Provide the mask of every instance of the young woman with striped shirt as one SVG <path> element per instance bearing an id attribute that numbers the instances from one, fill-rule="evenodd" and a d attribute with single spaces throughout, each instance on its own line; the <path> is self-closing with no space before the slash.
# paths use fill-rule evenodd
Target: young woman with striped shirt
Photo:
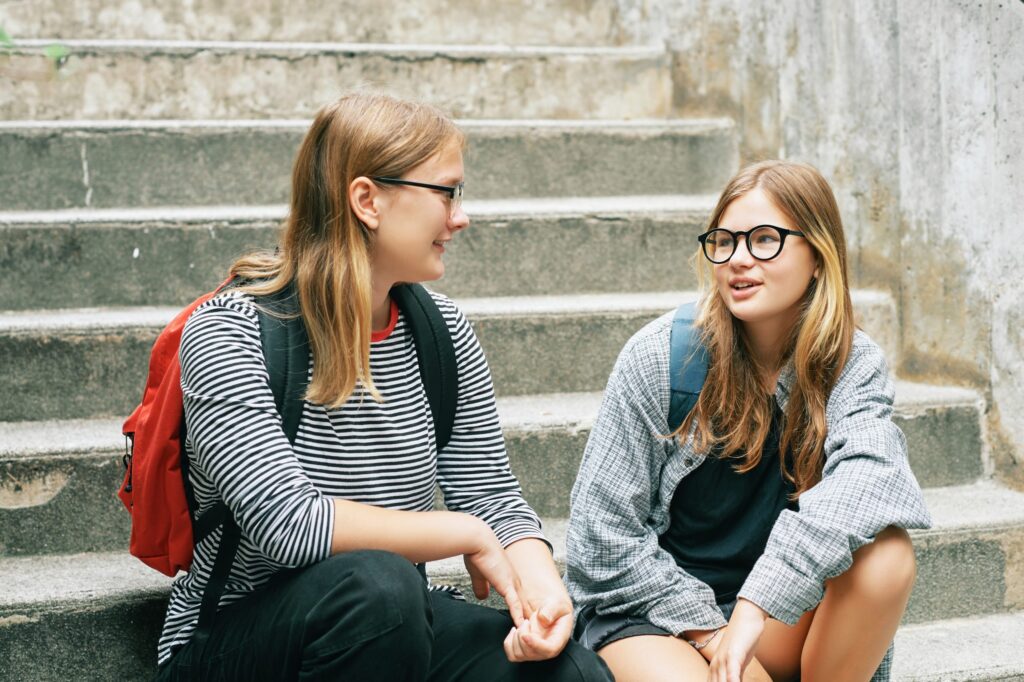
<path id="1" fill-rule="evenodd" d="M 194 639 L 199 607 L 221 535 L 217 531 L 197 546 L 192 569 L 175 582 L 159 647 L 160 679 L 290 680 L 608 680 L 599 658 L 570 640 L 572 606 L 535 516 L 509 469 L 486 360 L 467 320 L 449 299 L 432 293 L 454 341 L 459 399 L 449 442 L 439 453 L 408 324 L 388 294 L 394 284 L 435 280 L 444 274 L 444 247 L 470 224 L 461 207 L 464 137 L 452 122 L 432 107 L 375 94 L 351 94 L 321 109 L 303 141 L 294 168 L 290 211 L 277 252 L 242 257 L 231 269 L 246 285 L 225 291 L 197 309 L 184 328 L 180 350 L 191 481 L 200 511 L 222 499 L 241 529 L 241 542 L 215 618 L 202 647 Z M 253 296 L 271 293 L 294 285 L 310 344 L 309 384 L 294 445 L 286 438 L 268 381 Z M 510 614 L 467 603 L 446 590 L 431 590 L 414 564 L 462 555 L 479 597 L 492 585 L 506 600 Z M 434 485 L 439 482 L 449 511 L 433 511 Z"/>

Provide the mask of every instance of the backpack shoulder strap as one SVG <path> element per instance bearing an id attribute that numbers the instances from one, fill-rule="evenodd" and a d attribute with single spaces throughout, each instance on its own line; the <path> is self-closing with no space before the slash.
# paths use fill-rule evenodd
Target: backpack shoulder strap
<path id="1" fill-rule="evenodd" d="M 670 338 L 670 380 L 671 394 L 668 421 L 670 432 L 679 428 L 695 405 L 707 375 L 708 361 L 706 350 L 700 342 L 699 333 L 693 325 L 698 312 L 696 303 L 688 303 L 680 306 L 676 311 L 673 319 Z"/>
<path id="2" fill-rule="evenodd" d="M 455 417 L 458 393 L 457 363 L 451 334 L 444 318 L 431 295 L 421 284 L 400 284 L 391 289 L 391 295 L 406 318 L 411 330 L 419 361 L 420 373 L 433 418 L 438 451 L 442 450 L 450 440 Z"/>
<path id="3" fill-rule="evenodd" d="M 276 293 L 255 298 L 258 312 L 262 349 L 276 406 L 282 418 L 284 431 L 290 443 L 294 444 L 308 381 L 309 346 L 307 333 L 298 311 L 299 307 L 293 286 L 288 286 Z M 218 502 L 196 521 L 196 543 L 219 526 L 223 528 L 212 571 L 202 597 L 198 621 L 193 637 L 198 652 L 204 649 L 240 542 L 241 530 L 223 502 Z"/>
<path id="4" fill-rule="evenodd" d="M 279 291 L 256 299 L 259 321 L 262 349 L 268 372 L 270 385 L 278 411 L 281 415 L 284 431 L 290 443 L 294 444 L 303 407 L 303 400 L 308 386 L 309 344 L 307 332 L 300 314 L 297 295 L 292 284 Z"/>

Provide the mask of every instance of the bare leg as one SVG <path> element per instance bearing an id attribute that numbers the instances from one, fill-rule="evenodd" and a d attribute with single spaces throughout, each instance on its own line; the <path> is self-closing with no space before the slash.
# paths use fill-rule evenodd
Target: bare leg
<path id="1" fill-rule="evenodd" d="M 814 614 L 801 654 L 801 672 L 804 682 L 837 682 L 869 680 L 882 659 L 894 636 L 906 607 L 916 576 L 916 560 L 909 536 L 904 529 L 889 527 L 877 536 L 875 541 L 857 550 L 853 556 L 853 564 L 847 572 L 826 582 L 825 596 Z"/>
<path id="2" fill-rule="evenodd" d="M 601 648 L 598 652 L 612 671 L 617 682 L 706 682 L 708 674 L 708 661 L 684 640 L 675 637 L 659 636 L 637 636 L 620 640 Z M 743 675 L 743 682 L 770 682 L 770 678 L 757 660 L 753 660 Z"/>
<path id="3" fill-rule="evenodd" d="M 852 566 L 847 572 L 827 582 L 824 598 L 816 609 L 808 612 L 792 627 L 773 620 L 767 622 L 754 655 L 776 682 L 794 679 L 799 672 L 804 682 L 859 680 L 869 680 L 892 640 L 906 607 L 916 574 L 915 558 L 908 534 L 902 529 L 890 527 L 878 535 L 875 541 L 854 553 Z"/>
<path id="4" fill-rule="evenodd" d="M 621 639 L 597 650 L 599 655 L 609 666 L 617 682 L 652 682 L 684 681 L 705 682 L 708 674 L 708 663 L 694 648 L 681 639 L 665 636 L 647 635 Z"/>
<path id="5" fill-rule="evenodd" d="M 795 679 L 800 672 L 801 653 L 816 611 L 808 611 L 794 626 L 788 626 L 776 620 L 767 621 L 754 655 L 775 682 L 781 682 Z"/>

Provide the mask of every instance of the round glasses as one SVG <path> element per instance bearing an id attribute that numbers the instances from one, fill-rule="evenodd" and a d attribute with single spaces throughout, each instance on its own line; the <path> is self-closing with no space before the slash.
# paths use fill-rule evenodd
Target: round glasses
<path id="1" fill-rule="evenodd" d="M 464 191 L 464 182 L 460 182 L 456 185 L 452 186 L 439 185 L 387 177 L 371 177 L 372 180 L 379 183 L 401 186 L 405 186 L 420 187 L 447 194 L 449 198 L 449 218 L 455 215 L 462 203 Z"/>
<path id="2" fill-rule="evenodd" d="M 740 237 L 746 238 L 748 252 L 756 259 L 764 261 L 770 260 L 778 256 L 782 249 L 787 236 L 791 235 L 804 237 L 802 232 L 770 225 L 760 225 L 746 231 L 733 231 L 717 228 L 702 234 L 697 237 L 702 246 L 705 257 L 712 263 L 721 264 L 728 262 L 735 253 L 737 243 Z"/>

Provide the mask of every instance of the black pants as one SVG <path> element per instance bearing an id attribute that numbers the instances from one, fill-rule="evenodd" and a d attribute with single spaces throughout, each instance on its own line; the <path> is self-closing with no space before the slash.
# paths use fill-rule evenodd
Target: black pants
<path id="1" fill-rule="evenodd" d="M 470 604 L 438 592 L 428 592 L 423 578 L 409 561 L 394 554 L 377 551 L 360 551 L 337 555 L 317 564 L 281 575 L 261 590 L 219 612 L 201 657 L 193 642 L 181 648 L 158 672 L 157 680 L 266 680 L 276 682 L 291 680 L 472 681 L 526 680 L 572 682 L 613 679 L 606 666 L 596 655 L 571 640 L 559 657 L 549 661 L 514 664 L 506 660 L 501 644 L 513 625 L 507 612 Z"/>

